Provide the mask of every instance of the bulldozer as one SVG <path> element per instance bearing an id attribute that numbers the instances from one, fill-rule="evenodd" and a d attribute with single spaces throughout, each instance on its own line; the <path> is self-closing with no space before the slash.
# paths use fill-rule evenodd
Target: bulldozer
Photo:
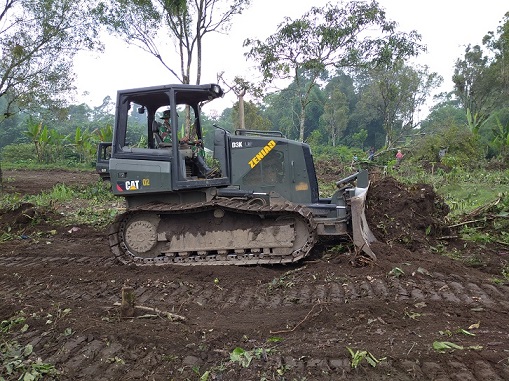
<path id="1" fill-rule="evenodd" d="M 215 125 L 209 133 L 210 149 L 204 146 L 202 106 L 225 95 L 218 84 L 195 85 L 174 84 L 123 90 L 118 91 L 112 142 L 101 142 L 98 147 L 96 169 L 101 178 L 110 182 L 112 193 L 125 198 L 125 211 L 119 214 L 111 226 L 108 237 L 111 251 L 120 262 L 139 266 L 172 264 L 179 265 L 227 265 L 282 264 L 299 261 L 309 255 L 313 247 L 322 240 L 353 241 L 357 252 L 376 260 L 371 244 L 375 239 L 366 222 L 365 203 L 369 185 L 368 173 L 364 169 L 336 182 L 337 189 L 331 198 L 321 198 L 311 150 L 308 144 L 288 139 L 279 131 L 237 130 L 232 132 Z M 163 118 L 172 138 L 170 142 L 161 137 Z M 130 141 L 141 133 L 142 138 L 135 142 Z"/>

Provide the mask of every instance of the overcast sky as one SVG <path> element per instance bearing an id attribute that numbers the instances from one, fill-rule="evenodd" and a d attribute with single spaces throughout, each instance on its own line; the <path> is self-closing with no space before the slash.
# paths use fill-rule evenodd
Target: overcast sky
<path id="1" fill-rule="evenodd" d="M 509 5 L 501 0 L 487 0 L 472 2 L 461 0 L 432 0 L 422 1 L 400 0 L 379 0 L 379 4 L 386 10 L 388 19 L 396 21 L 401 31 L 415 30 L 422 35 L 422 43 L 427 46 L 428 52 L 418 58 L 418 63 L 427 65 L 444 78 L 444 84 L 439 91 L 449 91 L 453 88 L 451 79 L 455 61 L 463 56 L 465 45 L 470 44 L 480 44 L 484 35 L 489 31 L 494 31 L 500 23 L 505 13 L 509 11 Z M 242 47 L 242 42 L 247 38 L 264 39 L 275 32 L 279 23 L 287 16 L 293 18 L 299 17 L 313 6 L 320 6 L 329 2 L 322 0 L 252 0 L 252 5 L 241 15 L 234 18 L 229 35 L 207 34 L 204 41 L 203 73 L 201 83 L 216 82 L 216 74 L 225 71 L 225 78 L 232 78 L 237 75 L 252 77 L 255 73 L 253 62 L 246 62 L 244 55 L 246 49 Z M 79 94 L 90 93 L 79 97 L 78 102 L 85 102 L 93 106 L 99 105 L 104 97 L 109 95 L 115 100 L 116 90 L 138 87 L 175 83 L 176 79 L 152 56 L 134 47 L 129 47 L 110 36 L 104 40 L 107 48 L 103 54 L 93 53 L 81 54 L 76 62 L 77 84 Z M 210 106 L 217 104 L 219 109 L 232 106 L 236 98 L 228 96 L 223 100 L 213 102 Z"/>

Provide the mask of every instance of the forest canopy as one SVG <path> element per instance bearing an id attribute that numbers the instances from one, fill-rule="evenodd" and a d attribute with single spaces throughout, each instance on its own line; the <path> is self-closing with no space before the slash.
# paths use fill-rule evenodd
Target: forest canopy
<path id="1" fill-rule="evenodd" d="M 343 147 L 363 153 L 371 147 L 380 153 L 402 148 L 412 151 L 414 157 L 436 159 L 440 149 L 463 150 L 464 160 L 475 152 L 476 159 L 505 158 L 509 152 L 508 65 L 509 13 L 505 15 L 496 29 L 486 32 L 481 44 L 469 44 L 454 65 L 453 88 L 435 98 L 428 115 L 423 119 L 424 112 L 431 104 L 430 97 L 444 79 L 428 67 L 413 64 L 406 58 L 418 55 L 425 50 L 416 31 L 402 32 L 375 0 L 369 3 L 354 2 L 330 4 L 322 8 L 314 7 L 297 19 L 285 18 L 267 40 L 246 40 L 244 48 L 248 59 L 257 65 L 265 81 L 259 83 L 238 77 L 233 81 L 221 80 L 223 87 L 239 95 L 239 102 L 217 114 L 209 114 L 204 122 L 206 143 L 210 145 L 213 123 L 231 131 L 240 128 L 281 131 L 286 137 L 310 143 L 315 153 L 333 154 Z M 113 121 L 114 100 L 106 97 L 100 105 L 72 104 L 66 96 L 73 90 L 72 59 L 78 50 L 102 49 L 98 35 L 103 27 L 124 39 L 137 31 L 127 27 L 126 18 L 149 14 L 155 19 L 167 18 L 166 27 L 173 32 L 176 47 L 180 47 L 182 67 L 167 67 L 183 83 L 200 82 L 203 46 L 212 42 L 205 37 L 214 32 L 227 33 L 235 15 L 249 11 L 250 1 L 231 1 L 233 7 L 228 13 L 214 1 L 174 2 L 145 1 L 136 3 L 139 13 L 120 13 L 126 2 L 87 2 L 79 9 L 66 0 L 8 0 L 1 15 L 4 27 L 0 31 L 2 62 L 0 66 L 0 148 L 15 144 L 32 144 L 38 139 L 46 139 L 46 145 L 82 146 L 80 157 L 93 160 L 96 142 L 110 138 Z M 288 81 L 276 91 L 261 85 L 273 80 L 276 75 Z M 150 45 L 157 42 L 155 29 L 147 29 L 142 32 L 154 39 L 142 41 Z M 382 32 L 376 39 L 366 34 L 366 29 L 380 28 Z M 463 143 L 469 142 L 469 147 L 454 144 L 453 136 L 463 136 Z M 141 139 L 143 126 L 139 126 L 140 133 L 131 137 L 133 144 Z M 190 65 L 194 65 L 196 75 L 190 76 Z M 206 23 L 194 32 L 192 26 Z M 230 78 L 238 73 L 231 73 L 220 78 Z M 156 45 L 150 55 L 158 54 Z M 59 16 L 63 23 L 54 23 Z M 69 14 L 75 22 L 68 23 Z M 221 12 L 207 13 L 217 8 Z M 57 53 L 59 59 L 50 60 Z"/>

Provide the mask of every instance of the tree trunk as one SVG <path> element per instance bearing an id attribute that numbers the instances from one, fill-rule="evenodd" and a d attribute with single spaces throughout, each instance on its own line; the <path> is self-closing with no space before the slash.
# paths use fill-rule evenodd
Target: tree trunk
<path id="1" fill-rule="evenodd" d="M 299 129 L 299 141 L 302 142 L 304 141 L 305 120 L 305 109 L 303 105 L 302 105 L 299 117 L 300 126 Z"/>
<path id="2" fill-rule="evenodd" d="M 246 90 L 244 89 L 238 94 L 239 104 L 239 115 L 240 129 L 245 129 L 245 119 L 244 102 L 244 98 L 243 98 L 246 93 Z"/>

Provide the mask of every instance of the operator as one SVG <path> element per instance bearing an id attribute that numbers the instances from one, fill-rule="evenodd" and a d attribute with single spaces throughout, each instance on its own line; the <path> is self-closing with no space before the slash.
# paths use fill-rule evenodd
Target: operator
<path id="1" fill-rule="evenodd" d="M 159 128 L 160 135 L 163 143 L 172 143 L 171 128 L 169 121 L 170 117 L 170 110 L 167 110 L 163 112 L 163 116 L 161 118 L 163 121 L 163 123 Z"/>
<path id="2" fill-rule="evenodd" d="M 197 144 L 201 144 L 201 140 L 194 143 L 192 151 L 193 153 L 191 159 L 195 165 L 198 171 L 198 176 L 207 178 L 215 172 L 214 170 L 208 167 L 203 157 L 198 153 L 197 153 L 195 148 Z M 170 110 L 165 110 L 162 117 L 163 123 L 159 129 L 160 135 L 163 143 L 172 143 L 171 126 L 169 122 L 170 118 Z M 183 137 L 178 143 L 185 144 L 190 144 L 189 137 Z"/>

